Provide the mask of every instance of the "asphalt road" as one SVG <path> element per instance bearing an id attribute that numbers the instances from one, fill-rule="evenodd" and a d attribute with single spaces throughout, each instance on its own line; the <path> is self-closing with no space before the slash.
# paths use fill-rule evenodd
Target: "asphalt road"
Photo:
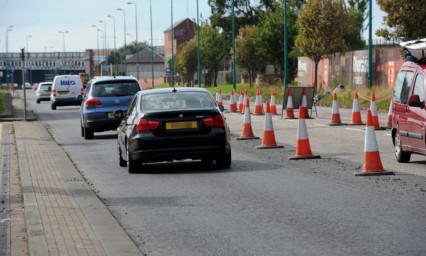
<path id="1" fill-rule="evenodd" d="M 232 168 L 225 170 L 217 170 L 212 166 L 204 166 L 199 162 L 160 163 L 147 165 L 143 173 L 130 174 L 118 165 L 115 132 L 95 133 L 95 139 L 86 141 L 80 136 L 79 107 L 58 107 L 56 111 L 50 110 L 49 102 L 35 103 L 34 91 L 27 91 L 28 102 L 86 179 L 140 249 L 148 255 L 413 255 L 426 255 L 426 156 L 413 156 L 413 162 L 405 165 L 396 163 L 388 131 L 377 131 L 377 137 L 384 167 L 396 172 L 396 176 L 354 177 L 353 172 L 360 171 L 363 161 L 363 148 L 364 134 L 363 127 L 328 127 L 326 114 L 314 119 L 306 120 L 313 153 L 321 155 L 321 159 L 297 161 L 288 161 L 295 151 L 297 122 L 274 117 L 274 124 L 277 141 L 285 148 L 261 150 L 255 149 L 262 141 L 235 141 L 241 131 L 243 115 L 239 114 L 226 114 L 232 133 Z M 252 116 L 254 135 L 262 136 L 263 117 Z"/>

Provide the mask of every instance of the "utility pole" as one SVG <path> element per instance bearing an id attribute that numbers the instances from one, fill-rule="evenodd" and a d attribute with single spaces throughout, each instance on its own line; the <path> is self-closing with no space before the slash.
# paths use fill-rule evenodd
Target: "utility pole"
<path id="1" fill-rule="evenodd" d="M 372 86 L 372 0 L 369 0 L 369 31 L 368 50 L 368 58 L 369 62 L 368 77 L 368 86 L 371 90 Z"/>
<path id="2" fill-rule="evenodd" d="M 26 94 L 25 77 L 25 50 L 23 47 L 21 50 L 22 68 L 22 75 L 23 85 L 24 103 L 24 121 L 28 120 L 27 119 L 26 112 Z"/>

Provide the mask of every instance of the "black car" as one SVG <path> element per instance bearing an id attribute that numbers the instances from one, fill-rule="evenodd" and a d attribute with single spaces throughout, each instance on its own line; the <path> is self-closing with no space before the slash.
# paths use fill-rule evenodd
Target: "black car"
<path id="1" fill-rule="evenodd" d="M 215 159 L 217 168 L 228 168 L 231 164 L 230 132 L 222 113 L 223 107 L 217 105 L 214 98 L 205 88 L 166 88 L 164 89 L 145 90 L 136 93 L 129 105 L 126 115 L 120 110 L 114 112 L 115 116 L 123 119 L 118 128 L 118 149 L 120 166 L 127 166 L 129 172 L 132 173 L 142 168 L 142 163 L 191 159 L 209 162 Z"/>

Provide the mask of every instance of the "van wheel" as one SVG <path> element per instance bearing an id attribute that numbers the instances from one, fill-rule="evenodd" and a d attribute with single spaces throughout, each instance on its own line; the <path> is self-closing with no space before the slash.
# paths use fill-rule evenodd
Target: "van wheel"
<path id="1" fill-rule="evenodd" d="M 400 137 L 398 132 L 396 132 L 395 139 L 394 138 L 395 155 L 398 162 L 402 163 L 406 163 L 410 161 L 411 154 L 410 152 L 406 152 L 402 149 Z"/>
<path id="2" fill-rule="evenodd" d="M 90 128 L 83 127 L 84 138 L 87 140 L 92 139 L 94 138 L 94 134 L 93 130 L 89 129 Z"/>
<path id="3" fill-rule="evenodd" d="M 38 99 L 36 100 L 37 104 L 40 104 L 40 100 Z"/>
<path id="4" fill-rule="evenodd" d="M 51 108 L 52 110 L 56 110 L 56 105 L 52 104 L 51 103 Z"/>

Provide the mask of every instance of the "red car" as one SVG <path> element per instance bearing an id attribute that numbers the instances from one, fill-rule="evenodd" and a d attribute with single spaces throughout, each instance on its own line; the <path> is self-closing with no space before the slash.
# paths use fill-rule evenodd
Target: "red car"
<path id="1" fill-rule="evenodd" d="M 409 162 L 412 153 L 422 154 L 426 155 L 426 110 L 425 106 L 426 90 L 426 59 L 419 60 L 411 57 L 411 61 L 406 61 L 402 66 L 398 74 L 394 85 L 392 115 L 392 136 L 397 162 Z"/>

